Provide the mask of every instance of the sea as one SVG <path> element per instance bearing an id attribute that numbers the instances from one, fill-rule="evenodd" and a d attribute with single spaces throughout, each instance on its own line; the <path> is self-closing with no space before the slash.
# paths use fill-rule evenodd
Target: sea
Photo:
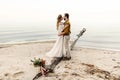
<path id="1" fill-rule="evenodd" d="M 86 28 L 86 32 L 80 37 L 75 46 L 76 47 L 80 47 L 91 48 L 100 49 L 111 50 L 120 51 L 120 28 L 118 27 L 90 27 L 80 26 L 78 27 L 72 27 L 71 30 L 71 41 L 73 41 L 78 37 L 75 35 L 79 34 L 80 31 L 84 28 Z M 21 43 L 41 41 L 49 41 L 56 40 L 58 36 L 57 37 L 57 32 L 55 27 L 53 26 L 54 27 L 42 26 L 32 26 L 28 27 L 30 26 L 24 27 L 26 26 L 23 26 L 19 27 L 0 27 L 0 45 L 9 44 Z"/>

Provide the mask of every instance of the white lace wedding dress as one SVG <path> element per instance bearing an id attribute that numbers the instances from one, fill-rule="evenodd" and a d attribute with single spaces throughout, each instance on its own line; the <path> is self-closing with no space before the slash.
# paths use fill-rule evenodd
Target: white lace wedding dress
<path id="1" fill-rule="evenodd" d="M 51 57 L 62 57 L 63 56 L 65 52 L 64 41 L 64 37 L 62 36 L 58 36 L 58 37 L 52 49 L 47 53 L 46 52 L 46 56 Z M 60 24 L 59 22 L 58 33 L 59 34 L 64 28 L 64 26 L 62 22 Z"/>

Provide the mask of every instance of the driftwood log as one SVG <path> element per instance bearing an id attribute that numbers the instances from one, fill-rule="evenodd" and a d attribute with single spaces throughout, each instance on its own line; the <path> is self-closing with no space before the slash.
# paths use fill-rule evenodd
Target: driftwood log
<path id="1" fill-rule="evenodd" d="M 84 27 L 81 32 L 80 30 L 80 32 L 77 36 L 77 37 L 73 42 L 70 47 L 71 51 L 72 50 L 78 40 L 83 34 L 86 30 Z"/>

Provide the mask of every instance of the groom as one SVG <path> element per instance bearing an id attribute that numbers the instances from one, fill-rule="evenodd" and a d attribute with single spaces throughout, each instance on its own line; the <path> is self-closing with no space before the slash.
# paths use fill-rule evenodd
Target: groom
<path id="1" fill-rule="evenodd" d="M 70 32 L 71 34 L 70 28 L 69 15 L 70 14 L 66 13 L 64 15 L 64 21 L 65 19 L 64 25 L 64 29 L 63 30 L 59 35 L 59 36 L 63 35 L 64 37 L 64 43 L 66 52 L 67 53 L 63 54 L 63 60 L 70 60 L 71 58 L 69 45 L 70 37 Z"/>

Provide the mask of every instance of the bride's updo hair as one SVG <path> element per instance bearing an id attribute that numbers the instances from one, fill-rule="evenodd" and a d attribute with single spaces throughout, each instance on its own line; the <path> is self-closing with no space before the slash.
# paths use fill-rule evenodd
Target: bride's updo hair
<path id="1" fill-rule="evenodd" d="M 60 15 L 62 14 L 58 15 L 57 20 L 57 26 L 56 24 L 57 28 L 58 31 L 59 23 L 62 19 L 62 15 Z"/>

